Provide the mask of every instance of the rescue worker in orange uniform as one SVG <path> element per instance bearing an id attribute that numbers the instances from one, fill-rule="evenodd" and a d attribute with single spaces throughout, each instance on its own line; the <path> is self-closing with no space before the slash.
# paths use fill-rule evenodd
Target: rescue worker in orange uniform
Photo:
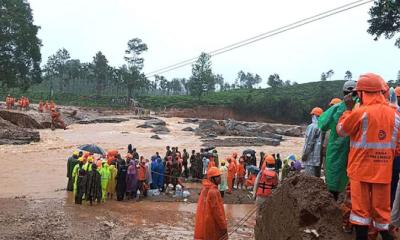
<path id="1" fill-rule="evenodd" d="M 49 104 L 47 100 L 46 99 L 45 106 L 45 111 L 48 112 L 49 110 Z"/>
<path id="2" fill-rule="evenodd" d="M 40 100 L 38 105 L 38 109 L 39 113 L 43 113 L 43 107 L 44 105 L 42 100 Z"/>
<path id="3" fill-rule="evenodd" d="M 138 180 L 139 185 L 138 187 L 140 191 L 143 195 L 145 197 L 147 196 L 148 184 L 146 181 L 147 177 L 147 169 L 145 160 L 143 156 L 142 156 L 140 160 L 139 166 L 138 169 Z"/>
<path id="4" fill-rule="evenodd" d="M 53 109 L 51 112 L 52 126 L 53 124 L 54 128 L 60 127 L 61 128 L 65 130 L 66 130 L 66 126 L 64 122 L 61 118 L 60 114 L 59 109 Z"/>
<path id="5" fill-rule="evenodd" d="M 236 164 L 234 163 L 234 159 L 233 159 L 230 157 L 227 158 L 228 166 L 228 174 L 227 178 L 228 184 L 228 188 L 227 193 L 232 193 L 233 186 L 234 182 L 234 177 L 236 173 Z"/>
<path id="6" fill-rule="evenodd" d="M 256 199 L 257 212 L 258 212 L 261 206 L 272 193 L 272 189 L 276 188 L 278 184 L 278 176 L 275 170 L 275 160 L 271 155 L 267 155 L 264 162 L 267 166 L 258 173 L 256 181 L 254 185 L 253 192 L 254 196 Z"/>
<path id="7" fill-rule="evenodd" d="M 12 104 L 12 97 L 9 95 L 7 95 L 6 100 L 6 105 L 7 109 L 11 109 L 12 107 L 11 102 Z"/>
<path id="8" fill-rule="evenodd" d="M 241 187 L 242 190 L 243 188 L 245 177 L 246 172 L 245 168 L 245 164 L 244 157 L 240 157 L 239 161 L 239 165 L 237 167 L 237 189 L 239 189 L 239 183 Z"/>
<path id="9" fill-rule="evenodd" d="M 237 156 L 238 158 L 238 153 L 236 152 L 235 151 L 232 155 L 231 160 L 232 158 L 232 162 L 235 166 L 235 172 L 232 179 L 232 186 L 234 186 L 236 182 L 237 178 L 236 180 L 237 175 L 238 165 Z M 233 188 L 232 189 L 233 191 Z"/>
<path id="10" fill-rule="evenodd" d="M 355 225 L 356 233 L 356 239 L 368 239 L 368 227 L 371 223 L 380 233 L 383 240 L 392 239 L 392 237 L 389 233 L 390 215 L 390 193 L 393 161 L 398 143 L 400 122 L 400 117 L 396 110 L 389 106 L 384 94 L 388 89 L 383 79 L 378 75 L 372 73 L 368 73 L 360 76 L 356 86 L 356 90 L 360 101 L 360 108 L 354 109 L 355 102 L 351 94 L 347 95 L 344 100 L 346 104 L 347 109 L 341 117 L 337 126 L 337 132 L 341 137 L 350 136 L 350 148 L 347 171 L 350 180 L 352 209 L 350 216 L 350 222 Z"/>
<path id="11" fill-rule="evenodd" d="M 195 225 L 194 240 L 228 240 L 227 228 L 227 224 L 223 204 L 223 200 L 217 186 L 221 183 L 221 173 L 217 167 L 211 167 L 207 174 L 207 179 L 203 180 L 203 186 L 199 198 L 196 213 Z"/>
<path id="12" fill-rule="evenodd" d="M 49 105 L 50 109 L 51 110 L 55 109 L 55 104 L 53 100 L 50 101 L 50 107 Z"/>

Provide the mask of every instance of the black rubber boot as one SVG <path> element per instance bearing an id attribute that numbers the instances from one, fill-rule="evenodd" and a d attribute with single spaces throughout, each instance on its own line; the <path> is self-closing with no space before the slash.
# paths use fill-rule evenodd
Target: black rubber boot
<path id="1" fill-rule="evenodd" d="M 356 240 L 368 240 L 368 226 L 363 226 L 357 225 L 355 226 L 356 234 Z"/>
<path id="2" fill-rule="evenodd" d="M 388 232 L 390 231 L 385 230 L 387 231 L 380 231 L 380 234 L 382 238 L 382 240 L 393 240 L 393 236 Z"/>

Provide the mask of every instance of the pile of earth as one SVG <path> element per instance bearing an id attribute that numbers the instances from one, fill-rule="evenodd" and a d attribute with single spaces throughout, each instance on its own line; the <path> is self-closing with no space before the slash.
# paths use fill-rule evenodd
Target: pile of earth
<path id="1" fill-rule="evenodd" d="M 7 144 L 28 144 L 32 142 L 36 142 L 40 141 L 40 135 L 38 131 L 22 128 L 11 123 L 5 120 L 0 117 L 0 145 Z"/>
<path id="2" fill-rule="evenodd" d="M 255 240 L 310 240 L 314 239 L 325 240 L 348 240 L 353 239 L 352 235 L 347 234 L 342 231 L 342 215 L 338 205 L 327 190 L 323 181 L 319 178 L 298 174 L 287 179 L 286 178 L 273 194 L 263 205 L 256 219 L 257 223 L 255 227 Z"/>

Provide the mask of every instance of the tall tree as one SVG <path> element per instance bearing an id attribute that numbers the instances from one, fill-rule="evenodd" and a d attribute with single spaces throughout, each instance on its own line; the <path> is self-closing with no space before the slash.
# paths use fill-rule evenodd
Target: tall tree
<path id="1" fill-rule="evenodd" d="M 192 66 L 192 75 L 189 82 L 189 89 L 192 95 L 196 96 L 200 100 L 202 96 L 205 92 L 213 91 L 215 88 L 215 77 L 212 72 L 210 57 L 211 56 L 205 53 L 201 53 L 200 57 L 198 59 Z"/>
<path id="2" fill-rule="evenodd" d="M 222 91 L 224 90 L 224 85 L 225 87 L 224 80 L 224 79 L 222 75 L 221 74 L 217 74 L 216 76 L 215 74 L 215 83 L 219 85 L 219 90 Z"/>
<path id="3" fill-rule="evenodd" d="M 168 80 L 163 76 L 156 75 L 155 77 L 159 83 L 160 87 L 161 90 L 163 94 L 165 94 L 168 88 Z"/>
<path id="4" fill-rule="evenodd" d="M 327 79 L 327 77 L 324 71 L 321 75 L 321 81 L 326 81 Z"/>
<path id="5" fill-rule="evenodd" d="M 398 33 L 400 33 L 400 0 L 378 0 L 374 2 L 374 6 L 372 6 L 369 12 L 371 18 L 367 21 L 371 24 L 370 25 L 367 31 L 372 35 L 375 36 L 374 40 L 378 40 L 383 34 L 386 39 L 390 39 L 394 37 Z M 400 37 L 398 37 L 395 43 L 396 46 L 400 48 Z"/>
<path id="6" fill-rule="evenodd" d="M 108 61 L 101 51 L 100 51 L 96 53 L 96 54 L 93 58 L 93 67 L 94 79 L 96 83 L 96 92 L 97 96 L 100 96 L 102 91 L 104 88 L 107 81 L 109 67 L 108 65 Z"/>
<path id="7" fill-rule="evenodd" d="M 268 85 L 274 88 L 275 87 L 282 87 L 284 84 L 283 80 L 281 80 L 279 75 L 275 73 L 275 74 L 269 76 L 268 81 Z"/>
<path id="8" fill-rule="evenodd" d="M 330 70 L 326 73 L 326 77 L 329 78 L 330 81 L 333 75 L 334 75 L 334 71 L 332 69 Z"/>
<path id="9" fill-rule="evenodd" d="M 345 75 L 344 79 L 347 80 L 351 80 L 352 78 L 352 74 L 348 69 L 345 73 Z"/>
<path id="10" fill-rule="evenodd" d="M 260 83 L 261 83 L 262 79 L 258 74 L 253 75 L 253 74 L 248 72 L 246 73 L 243 71 L 239 71 L 237 75 L 237 77 L 236 82 L 240 83 L 240 85 L 246 88 L 251 89 L 256 85 Z"/>
<path id="11" fill-rule="evenodd" d="M 146 44 L 142 42 L 142 40 L 138 38 L 135 38 L 128 41 L 128 47 L 126 51 L 124 52 L 128 55 L 123 58 L 128 62 L 129 66 L 135 66 L 138 70 L 142 70 L 144 65 L 144 60 L 141 56 L 142 53 L 148 50 L 148 48 Z"/>
<path id="12" fill-rule="evenodd" d="M 144 58 L 140 57 L 142 53 L 148 50 L 148 48 L 146 44 L 142 42 L 142 40 L 138 38 L 135 38 L 128 41 L 128 46 L 125 52 L 128 55 L 123 58 L 127 61 L 129 66 L 128 71 L 130 75 L 127 79 L 128 97 L 133 97 L 133 88 L 140 89 L 138 88 L 143 87 L 149 83 L 145 76 L 140 72 L 143 68 L 144 64 Z"/>
<path id="13" fill-rule="evenodd" d="M 57 50 L 57 52 L 49 57 L 47 62 L 44 68 L 45 76 L 51 83 L 52 87 L 55 80 L 59 83 L 59 91 L 63 91 L 65 87 L 69 86 L 69 80 L 70 80 L 67 75 L 67 63 L 70 59 L 70 55 L 68 51 L 64 48 Z"/>
<path id="14" fill-rule="evenodd" d="M 39 27 L 33 24 L 33 20 L 32 11 L 27 0 L 2 0 L 0 3 L 0 85 L 8 88 L 13 87 L 18 87 L 24 91 L 26 91 L 32 84 L 41 82 L 41 71 L 40 67 L 41 59 L 40 46 L 41 48 L 41 42 L 37 35 Z"/>

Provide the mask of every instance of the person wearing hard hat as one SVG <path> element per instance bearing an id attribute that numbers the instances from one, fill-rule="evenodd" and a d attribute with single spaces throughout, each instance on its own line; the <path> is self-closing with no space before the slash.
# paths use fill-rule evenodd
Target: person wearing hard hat
<path id="1" fill-rule="evenodd" d="M 222 198 L 224 198 L 224 194 L 227 189 L 228 191 L 227 175 L 228 177 L 228 168 L 226 166 L 226 162 L 223 158 L 220 163 L 221 167 L 220 165 L 219 169 L 221 173 L 221 182 L 218 186 L 218 188 L 221 194 Z"/>
<path id="2" fill-rule="evenodd" d="M 253 195 L 256 199 L 257 213 L 257 215 L 262 205 L 266 200 L 272 193 L 272 189 L 276 188 L 278 184 L 278 176 L 275 170 L 275 159 L 270 155 L 265 156 L 264 165 L 266 167 L 262 167 L 260 171 L 257 176 L 254 186 L 253 191 Z"/>
<path id="3" fill-rule="evenodd" d="M 330 107 L 340 103 L 342 102 L 342 100 L 338 98 L 334 98 L 330 101 L 329 105 Z"/>
<path id="4" fill-rule="evenodd" d="M 324 165 L 325 175 L 325 179 L 328 190 L 337 202 L 339 194 L 344 191 L 348 182 L 347 171 L 346 173 L 348 155 L 350 144 L 349 137 L 341 137 L 337 134 L 336 129 L 339 119 L 346 109 L 346 105 L 343 101 L 332 106 L 323 113 L 318 120 L 318 127 L 325 133 L 329 132 L 329 136 L 327 144 Z M 356 85 L 355 81 L 350 80 L 345 82 L 343 86 L 343 92 L 344 96 L 352 94 L 355 89 Z M 356 98 L 353 94 L 353 98 L 356 99 Z"/>
<path id="5" fill-rule="evenodd" d="M 199 240 L 217 240 L 228 239 L 227 228 L 227 223 L 224 210 L 223 204 L 223 200 L 217 186 L 221 183 L 221 175 L 220 171 L 217 167 L 213 167 L 208 170 L 207 175 L 207 179 L 203 180 L 203 186 L 199 198 L 196 213 L 194 239 Z"/>
<path id="6" fill-rule="evenodd" d="M 390 193 L 393 161 L 398 143 L 399 137 L 400 117 L 396 110 L 389 106 L 384 94 L 388 89 L 383 79 L 378 75 L 372 73 L 368 73 L 360 76 L 356 86 L 357 95 L 360 99 L 360 108 L 354 109 L 355 102 L 352 94 L 345 96 L 344 100 L 347 109 L 343 114 L 340 119 L 336 129 L 339 136 L 343 137 L 350 136 L 350 149 L 347 170 L 350 181 L 352 208 L 350 216 L 351 223 L 355 225 L 357 239 L 368 239 L 368 227 L 371 223 L 380 233 L 383 240 L 392 239 L 392 237 L 389 233 L 389 225 L 391 220 L 390 211 Z"/>
<path id="7" fill-rule="evenodd" d="M 105 202 L 107 197 L 108 184 L 109 184 L 111 178 L 111 174 L 109 168 L 109 166 L 105 160 L 101 161 L 100 159 L 99 162 L 101 162 L 101 167 L 99 171 L 99 172 L 101 176 L 101 180 L 102 196 L 102 201 Z"/>
<path id="8" fill-rule="evenodd" d="M 303 149 L 302 161 L 303 161 L 305 168 L 305 173 L 312 176 L 320 177 L 321 173 L 321 132 L 318 126 L 318 118 L 322 115 L 323 111 L 320 107 L 314 107 L 310 113 L 312 117 L 312 122 L 307 128 L 305 134 L 305 143 Z"/>
<path id="9" fill-rule="evenodd" d="M 228 188 L 227 193 L 231 194 L 233 189 L 234 183 L 234 178 L 236 174 L 236 164 L 233 162 L 235 161 L 231 156 L 227 157 L 228 167 L 228 176 L 227 174 Z"/>
<path id="10" fill-rule="evenodd" d="M 72 156 L 67 160 L 67 176 L 68 180 L 67 187 L 67 191 L 73 191 L 73 187 L 74 181 L 72 175 L 75 165 L 79 163 L 78 158 L 79 153 L 78 151 L 74 151 Z"/>

